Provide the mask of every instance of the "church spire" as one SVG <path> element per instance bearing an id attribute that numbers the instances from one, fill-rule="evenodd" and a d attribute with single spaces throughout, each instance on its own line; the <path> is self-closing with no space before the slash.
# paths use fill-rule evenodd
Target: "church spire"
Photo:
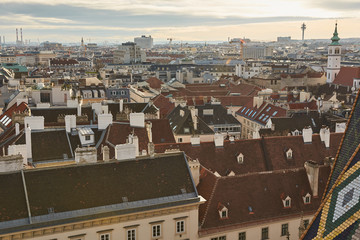
<path id="1" fill-rule="evenodd" d="M 330 45 L 340 45 L 338 41 L 341 39 L 338 37 L 337 26 L 337 22 L 335 25 L 335 30 L 333 34 L 333 37 L 331 38 L 332 42 Z"/>

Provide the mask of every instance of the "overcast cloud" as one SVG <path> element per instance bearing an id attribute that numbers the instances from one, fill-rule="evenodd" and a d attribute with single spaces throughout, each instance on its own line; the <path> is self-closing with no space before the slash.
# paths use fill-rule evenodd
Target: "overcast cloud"
<path id="1" fill-rule="evenodd" d="M 81 37 L 95 41 L 120 41 L 132 40 L 135 35 L 150 34 L 157 40 L 165 40 L 170 36 L 180 40 L 226 40 L 230 34 L 241 34 L 232 37 L 246 36 L 260 40 L 275 40 L 278 35 L 288 35 L 299 39 L 299 24 L 306 21 L 309 30 L 313 24 L 313 30 L 318 28 L 319 23 L 327 24 L 317 32 L 307 31 L 308 36 L 312 38 L 328 38 L 336 18 L 339 19 L 339 29 L 342 22 L 356 26 L 360 24 L 357 13 L 360 8 L 360 2 L 351 0 L 343 1 L 291 1 L 275 0 L 271 1 L 255 0 L 249 1 L 229 0 L 225 2 L 218 0 L 180 0 L 176 1 L 162 0 L 155 0 L 151 1 L 143 0 L 122 1 L 116 0 L 64 0 L 60 1 L 52 0 L 1 0 L 0 7 L 0 36 L 5 35 L 9 42 L 15 40 L 15 28 L 23 28 L 25 39 L 36 39 L 66 42 L 78 41 Z M 355 31 L 350 31 L 348 26 L 343 26 L 343 36 L 356 37 L 360 34 Z"/>

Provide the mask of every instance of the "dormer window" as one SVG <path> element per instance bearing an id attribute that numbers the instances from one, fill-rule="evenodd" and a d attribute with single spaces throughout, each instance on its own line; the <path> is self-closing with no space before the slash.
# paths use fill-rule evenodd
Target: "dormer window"
<path id="1" fill-rule="evenodd" d="M 291 148 L 287 150 L 286 153 L 286 158 L 288 159 L 292 159 L 293 157 L 293 152 Z"/>
<path id="2" fill-rule="evenodd" d="M 243 164 L 244 160 L 244 155 L 241 153 L 239 153 L 237 157 L 237 161 L 239 164 Z"/>
<path id="3" fill-rule="evenodd" d="M 291 199 L 288 195 L 286 198 L 282 200 L 283 202 L 284 208 L 290 208 L 291 206 Z"/>
<path id="4" fill-rule="evenodd" d="M 218 206 L 219 215 L 220 219 L 227 219 L 228 217 L 228 210 L 223 204 L 219 203 Z"/>
<path id="5" fill-rule="evenodd" d="M 308 192 L 303 198 L 304 204 L 310 204 L 311 202 L 311 196 Z"/>

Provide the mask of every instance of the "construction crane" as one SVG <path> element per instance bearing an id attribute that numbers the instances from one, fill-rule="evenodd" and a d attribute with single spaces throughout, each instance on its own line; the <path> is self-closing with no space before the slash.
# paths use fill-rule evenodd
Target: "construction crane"
<path id="1" fill-rule="evenodd" d="M 231 44 L 235 43 L 239 43 L 240 45 L 240 59 L 243 60 L 243 55 L 244 45 L 245 41 L 244 40 L 239 38 L 239 42 L 238 40 L 230 40 L 229 43 Z"/>

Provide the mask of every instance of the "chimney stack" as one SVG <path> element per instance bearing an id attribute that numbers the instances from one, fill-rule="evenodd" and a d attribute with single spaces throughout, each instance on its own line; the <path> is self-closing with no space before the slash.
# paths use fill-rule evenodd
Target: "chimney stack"
<path id="1" fill-rule="evenodd" d="M 20 124 L 19 123 L 15 123 L 15 132 L 16 136 L 18 136 L 20 132 Z"/>
<path id="2" fill-rule="evenodd" d="M 78 103 L 77 108 L 77 116 L 81 116 L 82 114 L 82 108 L 81 110 L 82 104 L 80 103 Z"/>
<path id="3" fill-rule="evenodd" d="M 313 197 L 318 197 L 318 191 L 319 173 L 319 165 L 315 162 L 311 161 L 307 161 L 304 165 L 310 185 L 313 195 Z"/>
<path id="4" fill-rule="evenodd" d="M 147 122 L 146 125 L 147 132 L 148 136 L 149 142 L 153 142 L 152 135 L 152 122 Z"/>
<path id="5" fill-rule="evenodd" d="M 23 44 L 23 39 L 22 28 L 20 28 L 21 38 L 21 44 Z"/>
<path id="6" fill-rule="evenodd" d="M 215 147 L 223 147 L 224 145 L 224 138 L 222 134 L 220 133 L 215 133 L 214 138 Z"/>
<path id="7" fill-rule="evenodd" d="M 304 143 L 312 143 L 312 134 L 313 132 L 311 127 L 309 126 L 305 127 L 302 131 L 302 134 Z"/>
<path id="8" fill-rule="evenodd" d="M 18 29 L 16 27 L 16 44 L 18 44 Z"/>
<path id="9" fill-rule="evenodd" d="M 120 99 L 119 106 L 119 110 L 121 114 L 123 111 L 123 99 Z"/>
<path id="10" fill-rule="evenodd" d="M 108 145 L 107 147 L 106 145 L 102 147 L 103 161 L 105 162 L 109 161 L 110 157 L 109 159 L 109 150 L 110 152 Z"/>
<path id="11" fill-rule="evenodd" d="M 27 157 L 28 159 L 32 159 L 32 149 L 31 132 L 31 128 L 27 125 L 25 128 L 25 140 L 27 153 Z"/>

